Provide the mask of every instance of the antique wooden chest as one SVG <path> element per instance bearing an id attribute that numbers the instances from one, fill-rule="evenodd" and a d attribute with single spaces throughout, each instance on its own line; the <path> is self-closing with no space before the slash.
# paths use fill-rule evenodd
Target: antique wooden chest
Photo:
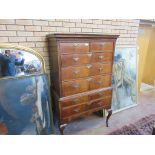
<path id="1" fill-rule="evenodd" d="M 107 117 L 106 124 L 108 127 L 108 119 L 112 113 L 111 109 L 112 91 L 112 70 L 114 53 L 115 47 L 115 43 L 118 36 L 116 35 L 109 35 L 87 34 L 53 34 L 48 36 L 49 50 L 51 70 L 51 76 L 52 90 L 51 90 L 53 98 L 54 106 L 54 110 L 59 116 L 60 128 L 62 133 L 64 128 L 70 120 L 96 112 L 104 109 L 108 110 L 109 113 Z"/>

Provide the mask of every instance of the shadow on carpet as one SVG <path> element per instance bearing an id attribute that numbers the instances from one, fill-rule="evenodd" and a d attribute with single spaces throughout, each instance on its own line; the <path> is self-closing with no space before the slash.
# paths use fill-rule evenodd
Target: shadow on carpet
<path id="1" fill-rule="evenodd" d="M 153 129 L 153 128 L 155 125 L 155 114 L 151 114 L 153 115 L 147 116 L 141 119 L 133 124 L 131 124 L 124 126 L 121 128 L 114 131 L 108 134 L 111 135 L 152 135 Z"/>

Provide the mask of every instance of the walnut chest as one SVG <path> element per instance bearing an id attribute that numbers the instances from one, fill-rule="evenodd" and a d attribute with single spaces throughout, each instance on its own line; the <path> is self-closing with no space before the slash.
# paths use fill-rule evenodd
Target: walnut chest
<path id="1" fill-rule="evenodd" d="M 48 36 L 49 50 L 51 70 L 52 96 L 53 96 L 54 110 L 59 116 L 60 126 L 61 132 L 63 129 L 70 120 L 96 112 L 105 109 L 109 110 L 109 114 L 107 118 L 107 127 L 108 125 L 108 120 L 111 114 L 112 87 L 112 69 L 115 46 L 115 43 L 118 36 L 116 35 L 108 35 L 86 34 L 54 34 Z"/>

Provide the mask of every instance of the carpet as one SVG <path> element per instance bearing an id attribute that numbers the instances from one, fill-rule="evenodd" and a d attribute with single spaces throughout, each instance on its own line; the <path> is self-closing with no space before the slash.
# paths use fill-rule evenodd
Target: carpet
<path id="1" fill-rule="evenodd" d="M 126 125 L 121 128 L 114 131 L 108 134 L 111 135 L 152 135 L 153 129 L 153 128 L 155 125 L 155 114 L 151 114 L 153 115 L 147 116 L 141 119 L 134 123 L 127 125 Z"/>

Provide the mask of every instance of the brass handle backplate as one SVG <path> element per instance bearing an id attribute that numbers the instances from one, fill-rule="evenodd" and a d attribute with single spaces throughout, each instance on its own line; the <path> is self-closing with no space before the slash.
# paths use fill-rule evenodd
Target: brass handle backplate
<path id="1" fill-rule="evenodd" d="M 77 75 L 80 71 L 79 70 L 75 70 L 75 71 L 72 72 Z"/>
<path id="2" fill-rule="evenodd" d="M 93 66 L 90 64 L 86 66 L 88 67 L 87 68 L 89 69 Z"/>
<path id="3" fill-rule="evenodd" d="M 81 100 L 79 99 L 74 99 L 73 102 L 75 103 L 77 103 Z"/>
<path id="4" fill-rule="evenodd" d="M 97 81 L 98 84 L 102 84 L 104 82 L 100 81 Z"/>
<path id="5" fill-rule="evenodd" d="M 81 110 L 79 109 L 74 109 L 74 112 L 79 112 Z"/>
<path id="6" fill-rule="evenodd" d="M 79 57 L 73 57 L 73 59 L 76 63 L 79 59 Z"/>
<path id="7" fill-rule="evenodd" d="M 71 85 L 75 88 L 79 88 L 80 86 L 80 85 L 75 83 L 76 84 Z"/>
<path id="8" fill-rule="evenodd" d="M 101 72 L 102 70 L 103 72 L 103 68 L 102 68 L 97 69 Z"/>
<path id="9" fill-rule="evenodd" d="M 103 59 L 105 57 L 103 56 L 98 56 L 99 59 Z"/>

